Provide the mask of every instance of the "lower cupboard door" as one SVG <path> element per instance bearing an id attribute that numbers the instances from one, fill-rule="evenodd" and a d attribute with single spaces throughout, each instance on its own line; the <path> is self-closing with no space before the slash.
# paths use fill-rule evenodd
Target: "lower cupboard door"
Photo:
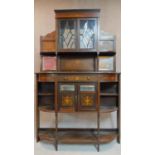
<path id="1" fill-rule="evenodd" d="M 97 83 L 80 83 L 78 89 L 78 109 L 79 111 L 84 110 L 96 110 L 97 100 L 96 98 L 97 94 Z"/>
<path id="2" fill-rule="evenodd" d="M 59 93 L 58 97 L 59 107 L 58 106 L 59 111 L 66 112 L 71 112 L 76 110 L 76 105 L 77 99 L 76 88 L 75 84 L 62 84 L 62 82 L 59 86 Z"/>

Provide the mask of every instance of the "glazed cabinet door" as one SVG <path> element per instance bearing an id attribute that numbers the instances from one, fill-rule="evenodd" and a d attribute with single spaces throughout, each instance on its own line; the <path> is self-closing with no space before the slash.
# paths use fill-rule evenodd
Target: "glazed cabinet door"
<path id="1" fill-rule="evenodd" d="M 97 21 L 99 21 L 95 18 L 80 18 L 78 19 L 60 19 L 57 21 L 58 29 L 58 43 L 57 41 L 58 52 L 74 52 L 87 51 L 85 52 L 97 51 L 97 47 L 98 31 L 98 25 Z"/>
<path id="2" fill-rule="evenodd" d="M 73 113 L 76 109 L 77 102 L 77 98 L 76 94 L 77 96 L 76 85 L 73 83 L 59 83 L 58 94 L 58 107 L 59 111 L 66 112 L 72 112 L 73 110 Z"/>
<path id="3" fill-rule="evenodd" d="M 97 46 L 97 20 L 93 18 L 87 18 L 85 19 L 79 19 L 78 26 L 79 24 L 79 49 L 82 50 L 89 51 L 93 51 L 95 50 L 96 52 Z"/>
<path id="4" fill-rule="evenodd" d="M 97 84 L 95 83 L 82 83 L 78 85 L 78 109 L 79 111 L 86 110 L 96 110 L 97 106 Z"/>
<path id="5" fill-rule="evenodd" d="M 58 20 L 58 51 L 74 51 L 77 47 L 76 43 L 77 41 L 77 21 L 73 19 L 60 19 L 62 20 Z"/>

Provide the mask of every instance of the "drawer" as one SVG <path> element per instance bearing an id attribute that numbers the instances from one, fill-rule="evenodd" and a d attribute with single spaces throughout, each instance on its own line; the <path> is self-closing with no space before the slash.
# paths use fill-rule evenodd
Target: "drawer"
<path id="1" fill-rule="evenodd" d="M 45 82 L 58 80 L 56 81 L 78 81 L 76 82 L 84 81 L 88 82 L 89 81 L 96 81 L 100 80 L 98 81 L 113 82 L 111 81 L 117 82 L 118 80 L 118 74 L 107 74 L 91 75 L 60 75 L 52 74 L 48 74 L 44 73 L 46 74 L 39 74 L 38 79 L 40 81 Z"/>
<path id="2" fill-rule="evenodd" d="M 58 81 L 97 81 L 98 80 L 97 76 L 88 76 L 90 75 L 86 76 L 88 75 L 82 76 L 80 76 L 76 75 L 78 76 L 74 75 L 70 75 L 66 76 L 67 75 L 63 76 L 59 76 L 57 77 Z"/>
<path id="3" fill-rule="evenodd" d="M 54 81 L 55 79 L 55 75 L 53 74 L 39 74 L 38 80 L 41 81 L 45 82 L 48 81 L 46 82 L 50 81 Z"/>
<path id="4" fill-rule="evenodd" d="M 102 74 L 100 75 L 99 76 L 99 80 L 105 82 L 103 81 L 108 82 L 113 82 L 111 81 L 117 82 L 118 80 L 118 74 Z"/>

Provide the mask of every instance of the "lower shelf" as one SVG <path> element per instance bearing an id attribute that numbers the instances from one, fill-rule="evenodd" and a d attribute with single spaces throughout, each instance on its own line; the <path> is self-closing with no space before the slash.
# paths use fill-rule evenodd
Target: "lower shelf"
<path id="1" fill-rule="evenodd" d="M 100 106 L 100 112 L 103 113 L 107 113 L 114 112 L 118 110 L 118 107 L 114 106 Z"/>
<path id="2" fill-rule="evenodd" d="M 52 105 L 42 105 L 40 106 L 39 107 L 40 112 L 41 111 L 48 112 L 54 112 L 54 109 L 50 106 Z"/>
<path id="3" fill-rule="evenodd" d="M 117 111 L 119 109 L 115 106 L 100 106 L 100 112 L 103 113 L 108 113 Z M 54 112 L 54 108 L 51 107 L 51 105 L 42 105 L 40 106 L 39 107 L 40 112 L 41 111 L 48 112 Z M 71 112 L 76 112 L 72 110 L 74 109 L 68 109 L 65 111 L 66 110 L 61 110 L 61 112 L 68 112 L 66 113 Z M 98 112 L 94 110 L 95 111 L 90 110 L 92 111 L 86 111 L 89 112 Z M 78 111 L 81 112 L 83 111 Z"/>
<path id="4" fill-rule="evenodd" d="M 97 142 L 99 139 L 99 143 L 106 143 L 110 142 L 116 138 L 117 136 L 117 129 L 100 129 L 99 136 L 99 137 L 97 140 L 97 129 L 64 129 L 60 128 L 62 129 L 58 129 L 58 143 L 67 144 L 92 144 L 97 143 Z M 55 136 L 56 138 L 55 129 L 53 128 L 51 129 L 39 129 L 39 140 L 41 141 L 45 141 L 51 143 L 55 143 Z"/>

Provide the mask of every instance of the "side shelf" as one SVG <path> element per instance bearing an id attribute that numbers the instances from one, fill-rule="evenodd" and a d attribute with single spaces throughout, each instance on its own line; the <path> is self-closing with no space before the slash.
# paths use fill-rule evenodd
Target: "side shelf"
<path id="1" fill-rule="evenodd" d="M 40 107 L 39 105 L 39 110 L 45 112 L 54 112 L 54 109 L 50 106 L 52 105 L 41 105 Z"/>
<path id="2" fill-rule="evenodd" d="M 117 129 L 100 129 L 100 131 L 99 138 L 97 138 L 97 129 L 80 129 L 62 128 L 58 130 L 58 143 L 65 144 L 94 144 L 99 140 L 99 142 L 103 144 L 103 143 L 107 143 L 113 140 L 117 137 Z M 55 129 L 53 128 L 45 128 L 43 129 L 39 129 L 39 139 L 43 141 L 46 141 L 51 143 L 55 143 Z"/>
<path id="3" fill-rule="evenodd" d="M 38 97 L 37 95 L 38 101 L 38 106 L 39 110 L 43 111 L 48 112 L 54 111 L 54 82 L 38 82 L 38 95 L 37 93 Z"/>
<path id="4" fill-rule="evenodd" d="M 53 32 L 49 33 L 45 36 L 41 36 L 40 39 L 40 48 L 41 54 L 55 54 L 56 52 L 56 34 L 54 30 Z"/>
<path id="5" fill-rule="evenodd" d="M 119 82 L 101 82 L 100 85 L 100 111 L 103 112 L 110 112 L 117 111 L 118 109 L 118 102 L 119 92 L 118 90 Z"/>
<path id="6" fill-rule="evenodd" d="M 100 106 L 100 112 L 103 113 L 108 113 L 118 111 L 118 107 L 114 106 Z"/>

